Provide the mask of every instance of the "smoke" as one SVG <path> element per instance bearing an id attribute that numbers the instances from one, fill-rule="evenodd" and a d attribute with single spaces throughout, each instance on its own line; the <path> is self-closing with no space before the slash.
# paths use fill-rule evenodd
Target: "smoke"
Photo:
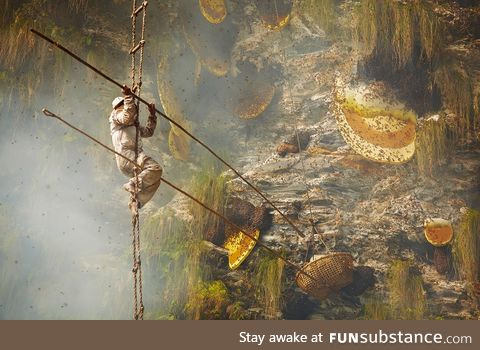
<path id="1" fill-rule="evenodd" d="M 43 116 L 41 109 L 46 107 L 105 142 L 109 144 L 108 119 L 110 101 L 119 93 L 96 79 L 86 76 L 86 70 L 68 58 L 62 78 L 42 80 L 29 102 L 16 95 L 10 96 L 10 89 L 1 89 L 0 142 L 1 179 L 0 186 L 0 319 L 66 319 L 129 318 L 132 306 L 130 260 L 130 223 L 127 194 L 119 189 L 127 179 L 118 174 L 112 156 L 54 119 Z M 106 107 L 100 110 L 98 101 Z M 121 65 L 120 61 L 112 63 Z"/>
<path id="2" fill-rule="evenodd" d="M 116 87 L 96 76 L 75 61 L 52 48 L 46 51 L 46 62 L 62 62 L 54 67 L 53 76 L 43 79 L 33 76 L 39 72 L 23 68 L 15 74 L 26 74 L 31 80 L 42 79 L 26 100 L 21 94 L 11 94 L 9 86 L 0 85 L 0 178 L 0 319 L 126 319 L 131 317 L 133 298 L 132 293 L 130 219 L 127 194 L 120 187 L 128 180 L 115 168 L 114 156 L 54 119 L 44 117 L 40 110 L 45 107 L 107 144 L 111 144 L 108 123 L 111 100 L 120 93 Z M 200 12 L 193 14 L 182 5 L 173 2 L 149 7 L 151 19 L 165 10 L 170 21 L 151 21 L 148 29 L 143 91 L 146 98 L 155 100 L 160 108 L 157 84 L 157 71 L 160 58 L 165 55 L 162 36 L 169 35 L 179 56 L 169 75 L 175 78 L 173 89 L 181 102 L 187 119 L 195 124 L 194 132 L 215 149 L 222 149 L 222 155 L 240 153 L 247 139 L 238 140 L 250 128 L 234 117 L 230 105 L 235 77 L 230 66 L 227 76 L 216 77 L 204 65 L 198 77 L 195 62 L 200 54 L 230 63 L 230 58 L 240 27 L 241 12 L 233 12 L 220 30 L 214 30 L 203 22 Z M 211 155 L 192 143 L 191 163 L 175 161 L 169 153 L 167 143 L 168 123 L 159 117 L 159 126 L 154 137 L 144 142 L 146 152 L 163 165 L 165 176 L 183 186 L 207 156 L 211 162 Z M 83 57 L 98 58 L 93 63 L 119 81 L 128 82 L 129 65 L 127 53 L 109 52 L 102 58 L 85 51 L 76 53 Z M 169 202 L 175 193 L 163 185 L 147 210 L 152 211 Z M 205 51 L 195 52 L 186 40 L 184 30 L 196 35 L 197 43 Z M 102 47 L 99 34 L 93 30 L 94 47 Z M 198 2 L 188 0 L 185 7 L 197 10 Z M 62 43 L 76 51 L 76 42 Z M 121 14 L 128 20 L 128 5 Z M 262 124 L 251 121 L 254 129 Z M 115 17 L 120 13 L 124 9 L 116 8 Z M 142 118 L 146 117 L 146 109 L 142 108 Z M 195 32 L 197 27 L 210 29 Z"/>
<path id="3" fill-rule="evenodd" d="M 0 284 L 0 319 L 54 319 L 127 318 L 128 314 L 129 267 L 126 253 L 130 244 L 128 210 L 125 203 L 127 196 L 116 192 L 122 181 L 119 176 L 112 176 L 110 181 L 99 180 L 96 171 L 98 158 L 102 159 L 111 169 L 110 175 L 114 175 L 114 164 L 107 154 L 99 155 L 89 142 L 76 135 L 55 120 L 44 117 L 39 113 L 40 105 L 34 105 L 35 117 L 26 114 L 22 109 L 6 112 L 4 107 L 1 115 L 0 160 L 3 165 L 0 187 L 0 198 L 2 213 L 0 261 L 2 273 Z M 93 112 L 64 116 L 72 122 L 83 125 L 93 133 L 100 118 L 106 124 L 107 116 Z M 60 114 L 64 111 L 62 104 L 46 96 L 37 97 L 38 101 Z M 68 93 L 63 96 L 65 101 L 75 101 L 75 94 Z M 125 297 L 123 303 L 119 303 L 120 295 Z M 78 89 L 87 90 L 79 84 Z"/>

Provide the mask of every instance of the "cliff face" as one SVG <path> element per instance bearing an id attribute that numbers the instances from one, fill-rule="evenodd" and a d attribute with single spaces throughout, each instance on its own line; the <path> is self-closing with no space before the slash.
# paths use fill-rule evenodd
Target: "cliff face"
<path id="1" fill-rule="evenodd" d="M 160 100 L 164 110 L 217 150 L 280 209 L 307 237 L 301 238 L 287 222 L 229 170 L 221 166 L 194 143 L 187 144 L 164 122 L 156 138 L 146 142 L 146 149 L 163 164 L 165 175 L 237 223 L 260 228 L 260 241 L 300 267 L 313 256 L 337 252 L 351 253 L 354 263 L 353 283 L 322 301 L 307 295 L 294 283 L 297 271 L 257 245 L 237 270 L 228 269 L 229 252 L 223 243 L 234 231 L 215 217 L 164 186 L 142 213 L 147 316 L 151 318 L 208 318 L 393 319 L 477 318 L 480 239 L 478 229 L 480 152 L 478 146 L 479 79 L 478 36 L 479 7 L 468 2 L 367 1 L 315 1 L 283 2 L 274 17 L 267 5 L 254 1 L 226 2 L 224 19 L 187 1 L 151 3 L 144 90 L 149 98 Z M 71 2 L 51 9 L 52 17 L 30 13 L 33 8 L 47 8 L 41 0 L 7 6 L 2 35 L 11 37 L 10 48 L 17 44 L 8 28 L 13 22 L 40 56 L 34 61 L 25 53 L 1 50 L 3 81 L 9 83 L 16 73 L 20 79 L 9 99 L 35 108 L 46 97 L 67 114 L 83 107 L 73 96 L 93 101 L 84 124 L 107 136 L 106 126 L 95 117 L 101 109 L 108 115 L 109 100 L 117 94 L 92 76 L 82 82 L 101 88 L 97 94 L 70 81 L 78 76 L 74 61 L 60 67 L 61 59 L 23 32 L 24 22 L 32 21 L 55 37 L 82 43 L 81 52 L 113 74 L 127 77 L 128 22 L 117 28 L 117 20 L 129 11 L 129 3 L 120 1 L 106 5 Z M 424 221 L 431 218 L 445 218 L 453 226 L 454 240 L 444 248 L 432 247 L 424 237 Z M 102 189 L 108 192 L 116 169 L 108 156 L 92 151 L 94 161 L 88 164 Z M 379 158 L 383 151 L 404 147 L 399 128 L 412 122 L 414 134 L 404 138 L 413 152 L 399 163 Z M 113 209 L 108 216 L 121 230 L 127 199 L 117 192 L 105 199 Z M 381 152 L 372 158 L 361 152 L 338 123 L 342 113 L 363 146 Z M 54 20 L 61 6 L 70 6 L 69 14 L 92 14 L 69 25 Z M 31 70 L 52 69 L 54 79 L 32 77 Z M 102 251 L 118 263 L 127 261 L 120 252 Z M 127 298 L 127 280 L 115 289 Z M 10 83 L 2 86 L 2 101 L 7 101 Z M 340 91 L 355 91 L 353 99 L 343 96 Z M 51 86 L 64 100 L 52 97 Z M 13 108 L 3 103 L 3 114 Z M 71 139 L 59 137 L 58 146 Z M 95 197 L 95 206 L 101 207 L 102 200 Z M 68 148 L 64 159 L 57 159 L 68 164 Z M 116 242 L 127 248 L 127 239 Z M 274 217 L 269 221 L 265 206 Z"/>
<path id="2" fill-rule="evenodd" d="M 416 47 L 418 38 L 411 38 L 415 53 L 400 52 L 406 62 L 387 61 L 394 58 L 393 47 L 377 48 L 377 42 L 369 53 L 364 50 L 365 42 L 342 40 L 346 32 L 363 30 L 345 19 L 358 17 L 358 5 L 346 3 L 334 9 L 340 20 L 326 33 L 316 21 L 318 12 L 296 12 L 286 29 L 276 33 L 266 30 L 258 20 L 239 34 L 233 56 L 234 61 L 252 60 L 260 72 L 266 67 L 273 67 L 280 72 L 273 77 L 277 91 L 273 102 L 261 116 L 251 121 L 225 120 L 232 139 L 236 140 L 234 163 L 248 179 L 259 186 L 307 235 L 307 239 L 300 239 L 278 214 L 274 213 L 274 226 L 261 235 L 263 241 L 278 249 L 298 265 L 304 264 L 311 230 L 309 219 L 313 218 L 320 234 L 314 235 L 314 254 L 326 254 L 322 239 L 330 251 L 342 251 L 352 253 L 356 266 L 372 267 L 376 280 L 375 286 L 361 295 L 353 295 L 348 289 L 321 302 L 307 298 L 292 281 L 295 271 L 286 266 L 286 280 L 277 312 L 266 311 L 251 292 L 251 282 L 245 277 L 255 273 L 255 267 L 264 253 L 259 247 L 238 272 L 225 274 L 224 270 L 217 271 L 215 278 L 225 279 L 235 296 L 247 310 L 247 317 L 327 318 L 476 318 L 475 296 L 468 292 L 468 281 L 461 280 L 461 271 L 453 272 L 454 256 L 446 247 L 449 267 L 440 274 L 435 267 L 436 250 L 424 238 L 424 220 L 433 217 L 449 219 L 458 235 L 467 210 L 478 206 L 478 155 L 474 122 L 463 137 L 459 131 L 462 115 L 453 113 L 448 104 L 449 98 L 434 95 L 446 93 L 443 86 L 427 87 L 437 74 L 429 58 L 447 53 L 436 46 L 446 48 L 451 37 L 439 38 L 428 57 L 421 56 Z M 368 160 L 354 152 L 342 137 L 335 119 L 337 100 L 334 90 L 337 79 L 356 84 L 362 80 L 368 84 L 376 79 L 378 93 L 389 94 L 416 113 L 417 149 L 415 157 L 404 164 L 383 164 Z M 458 33 L 455 22 L 446 23 L 441 11 L 448 11 L 440 3 L 428 8 L 411 8 L 418 3 L 407 3 L 404 10 L 413 16 L 439 16 L 429 20 L 446 26 L 452 35 L 470 37 L 473 33 Z M 232 179 L 228 185 L 230 194 L 260 205 L 262 201 L 239 179 Z M 297 147 L 297 134 L 308 138 L 303 152 L 277 155 L 275 149 L 284 142 Z M 413 288 L 398 280 L 398 269 L 419 281 L 419 287 L 408 296 L 397 295 L 399 290 Z M 376 68 L 380 60 L 386 61 L 391 70 L 390 75 Z M 472 13 L 477 9 L 454 6 L 455 13 Z M 415 18 L 411 24 L 412 35 L 416 35 L 418 22 L 426 20 Z M 366 285 L 370 285 L 368 275 L 356 274 Z M 456 62 L 477 75 L 475 64 L 469 66 Z M 387 310 L 384 304 L 398 304 L 395 310 Z M 396 23 L 381 23 L 394 31 Z M 440 127 L 444 117 L 448 120 L 447 129 Z M 418 89 L 429 92 L 428 98 L 419 93 Z M 413 314 L 404 310 L 418 308 L 418 313 Z M 403 297 L 412 300 L 399 306 Z M 309 11 L 322 11 L 313 4 Z M 203 122 L 204 128 L 212 122 L 208 118 Z"/>

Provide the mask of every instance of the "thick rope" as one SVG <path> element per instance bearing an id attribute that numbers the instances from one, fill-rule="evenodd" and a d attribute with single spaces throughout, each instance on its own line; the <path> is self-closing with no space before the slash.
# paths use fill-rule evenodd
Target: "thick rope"
<path id="1" fill-rule="evenodd" d="M 134 167 L 134 193 L 131 199 L 131 204 L 134 208 L 135 213 L 132 216 L 132 241 L 133 261 L 133 265 L 132 269 L 134 282 L 134 319 L 139 320 L 138 283 L 139 285 L 138 276 L 138 254 L 137 233 L 139 226 L 138 201 L 138 190 L 139 186 L 138 181 L 138 169 Z M 132 38 L 131 42 L 132 48 L 136 45 L 136 18 L 133 14 L 136 8 L 136 0 L 132 0 L 132 22 L 131 29 Z M 135 90 L 136 84 L 136 56 L 134 52 L 131 56 L 131 67 L 132 89 Z M 137 107 L 137 113 L 135 121 L 135 126 L 136 130 L 135 137 L 135 154 L 134 159 L 137 163 L 138 155 L 138 134 L 139 114 L 139 110 Z"/>
<path id="2" fill-rule="evenodd" d="M 138 75 L 139 75 L 138 90 L 138 94 L 140 97 L 140 92 L 142 85 L 143 70 L 144 54 L 144 44 L 142 44 L 140 51 L 140 59 Z M 145 43 L 145 39 L 146 19 L 146 2 L 144 7 L 142 19 L 141 36 L 141 42 Z"/>
<path id="3" fill-rule="evenodd" d="M 304 157 L 302 155 L 302 151 L 300 139 L 298 131 L 298 125 L 299 121 L 296 113 L 294 113 L 294 130 L 297 142 L 299 157 L 302 169 L 302 178 L 306 191 L 307 203 L 309 215 L 309 221 L 312 227 L 311 233 L 311 237 L 307 243 L 307 249 L 305 257 L 305 261 L 307 261 L 310 249 L 310 243 L 314 241 L 314 236 L 316 232 L 320 240 L 323 245 L 328 253 L 330 250 L 326 244 L 321 233 L 317 231 L 313 213 L 312 208 L 312 203 L 310 193 L 311 189 L 307 181 L 306 173 L 306 169 L 304 161 Z M 291 85 L 288 80 L 286 83 L 292 105 L 294 103 L 292 90 Z M 283 64 L 286 68 L 287 63 L 286 56 L 286 49 L 284 46 L 283 51 Z M 279 17 L 277 4 L 277 0 L 275 0 L 274 3 L 277 21 L 279 23 Z M 282 31 L 280 35 L 282 38 Z M 313 249 L 313 253 L 316 251 Z"/>
<path id="4" fill-rule="evenodd" d="M 134 308 L 134 312 L 133 317 L 135 320 L 138 319 L 138 296 L 137 279 L 138 281 L 137 274 L 137 253 L 136 236 L 137 216 L 133 214 L 132 219 L 132 247 L 133 265 L 132 269 L 133 277 L 133 288 Z"/>
<path id="5" fill-rule="evenodd" d="M 136 0 L 132 0 L 132 15 L 131 20 L 132 18 L 131 31 L 131 37 L 132 35 L 131 45 L 132 49 L 136 44 L 136 18 L 133 14 L 136 9 Z M 131 74 L 132 84 L 132 88 L 133 90 L 136 82 L 135 75 L 136 59 L 136 55 L 132 53 L 131 58 Z"/>
<path id="6" fill-rule="evenodd" d="M 134 319 L 139 320 L 143 320 L 144 311 L 143 296 L 143 284 L 142 279 L 140 233 L 140 221 L 138 207 L 138 192 L 140 187 L 139 180 L 139 170 L 136 166 L 134 169 L 134 194 L 131 199 L 131 204 L 134 208 L 134 212 L 132 215 L 132 244 L 133 258 L 134 296 Z M 140 59 L 138 71 L 138 82 L 136 78 L 136 51 L 131 52 L 132 60 L 131 67 L 132 87 L 140 99 L 141 91 L 143 70 L 144 52 L 144 38 L 146 22 L 146 2 L 143 5 L 143 13 L 140 44 Z M 140 105 L 138 99 L 136 103 L 137 111 L 135 125 L 135 156 L 134 160 L 137 164 L 139 152 L 139 124 Z M 136 0 L 132 0 L 132 50 L 136 45 L 136 22 L 137 18 L 136 11 Z"/>
<path id="7" fill-rule="evenodd" d="M 139 311 L 139 317 L 142 321 L 144 314 L 143 293 L 143 281 L 142 274 L 140 240 L 140 223 L 138 211 L 137 212 L 137 222 L 136 233 L 137 255 L 138 277 L 139 299 L 140 310 Z M 138 96 L 140 96 L 142 84 L 143 73 L 144 51 L 144 44 L 142 44 L 140 50 L 140 60 L 139 64 L 137 88 L 138 90 Z M 145 1 L 143 11 L 141 33 L 141 42 L 145 44 L 144 35 L 145 37 L 146 19 L 146 3 Z M 139 126 L 139 118 L 140 104 L 138 101 L 137 106 L 137 114 L 136 137 L 136 152 L 138 157 Z M 138 170 L 135 172 L 136 178 L 136 182 L 137 192 L 139 185 L 138 174 Z"/>

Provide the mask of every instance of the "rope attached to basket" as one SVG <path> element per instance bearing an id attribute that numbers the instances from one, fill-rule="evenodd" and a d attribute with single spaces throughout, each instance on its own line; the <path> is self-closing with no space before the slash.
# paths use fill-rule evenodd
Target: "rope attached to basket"
<path id="1" fill-rule="evenodd" d="M 310 238 L 307 242 L 307 247 L 305 257 L 305 263 L 301 270 L 308 274 L 297 273 L 296 278 L 296 282 L 298 286 L 310 295 L 320 299 L 325 299 L 331 292 L 335 292 L 352 282 L 353 258 L 349 253 L 339 253 L 331 252 L 325 241 L 322 233 L 317 230 L 316 224 L 312 208 L 313 206 L 310 194 L 310 187 L 307 181 L 306 170 L 298 129 L 298 117 L 294 112 L 294 128 L 298 149 L 299 157 L 302 169 L 302 178 L 306 191 L 306 200 L 308 208 L 309 222 L 311 226 L 311 234 Z M 311 248 L 313 256 L 315 253 L 315 236 L 316 234 L 328 254 L 308 263 Z M 287 81 L 286 85 L 293 104 L 293 96 L 290 84 Z M 286 49 L 284 46 L 282 59 L 285 67 L 286 65 Z M 278 23 L 279 17 L 277 4 L 277 0 L 274 0 L 274 4 Z M 311 278 L 304 278 L 308 275 Z"/>
<path id="2" fill-rule="evenodd" d="M 317 234 L 326 251 L 330 252 L 329 248 L 326 244 L 321 233 L 317 230 L 312 209 L 312 203 L 310 193 L 310 187 L 308 184 L 306 176 L 306 169 L 304 159 L 302 155 L 302 151 L 299 133 L 298 130 L 298 123 L 299 123 L 297 115 L 294 112 L 294 126 L 295 136 L 297 143 L 300 161 L 302 169 L 302 180 L 304 184 L 306 191 L 306 195 L 309 217 L 309 222 L 312 228 L 310 238 L 307 242 L 307 249 L 305 259 L 307 262 L 310 249 L 310 245 L 314 242 L 314 235 Z M 286 84 L 292 103 L 293 103 L 293 96 L 291 86 L 288 81 Z M 279 15 L 278 11 L 277 0 L 275 0 L 274 5 L 276 14 L 277 22 L 279 22 Z M 283 57 L 282 57 L 284 66 L 286 66 L 287 61 L 286 58 L 286 47 L 283 50 Z"/>

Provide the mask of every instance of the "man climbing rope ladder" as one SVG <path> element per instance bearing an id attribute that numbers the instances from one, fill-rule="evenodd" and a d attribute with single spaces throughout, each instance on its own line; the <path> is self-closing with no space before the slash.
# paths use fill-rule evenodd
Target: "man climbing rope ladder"
<path id="1" fill-rule="evenodd" d="M 155 104 L 151 103 L 148 107 L 150 115 L 149 115 L 146 126 L 142 126 L 138 125 L 139 131 L 137 162 L 143 169 L 138 175 L 137 205 L 135 205 L 135 178 L 134 167 L 132 163 L 117 155 L 116 160 L 117 166 L 121 172 L 131 179 L 122 187 L 131 194 L 131 200 L 129 204 L 130 209 L 135 216 L 137 214 L 137 210 L 144 206 L 153 196 L 159 187 L 162 174 L 162 168 L 157 162 L 143 152 L 141 138 L 151 137 L 154 133 L 157 122 L 157 118 L 155 112 Z M 127 86 L 123 86 L 122 92 L 124 96 L 115 98 L 112 103 L 113 110 L 109 118 L 112 140 L 115 150 L 129 159 L 135 159 L 136 125 L 138 118 L 138 109 L 131 91 Z"/>

